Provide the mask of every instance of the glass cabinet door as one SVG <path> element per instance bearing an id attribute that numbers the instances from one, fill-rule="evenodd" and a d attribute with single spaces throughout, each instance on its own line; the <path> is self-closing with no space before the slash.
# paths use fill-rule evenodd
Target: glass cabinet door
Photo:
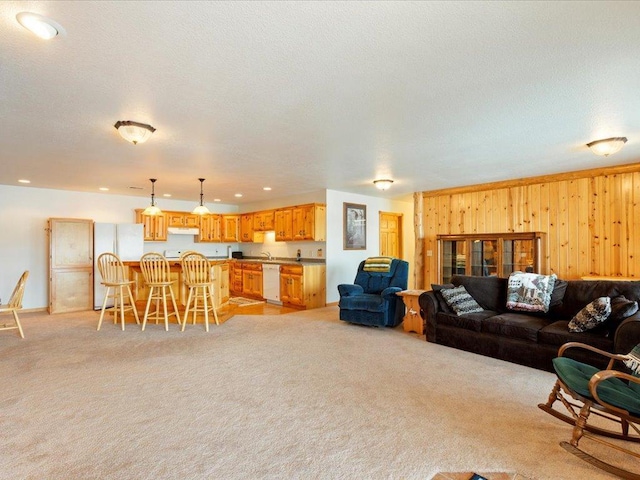
<path id="1" fill-rule="evenodd" d="M 535 267 L 536 263 L 533 240 L 512 239 L 505 239 L 503 242 L 503 257 L 502 268 L 503 266 L 502 277 L 508 277 L 513 271 L 518 271 L 534 273 L 540 273 L 535 271 Z"/>
<path id="2" fill-rule="evenodd" d="M 498 244 L 497 240 L 475 240 L 471 242 L 471 275 L 476 276 L 498 276 Z"/>
<path id="3" fill-rule="evenodd" d="M 466 271 L 466 240 L 448 240 L 442 242 L 443 254 L 442 279 L 442 283 L 449 283 L 452 276 L 457 274 L 464 275 Z"/>

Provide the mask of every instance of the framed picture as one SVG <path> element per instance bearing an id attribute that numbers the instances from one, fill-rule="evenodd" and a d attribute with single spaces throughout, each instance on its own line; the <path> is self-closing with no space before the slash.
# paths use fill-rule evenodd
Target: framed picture
<path id="1" fill-rule="evenodd" d="M 343 250 L 362 250 L 366 249 L 366 205 L 344 203 L 343 221 L 344 221 L 343 231 L 344 239 Z"/>

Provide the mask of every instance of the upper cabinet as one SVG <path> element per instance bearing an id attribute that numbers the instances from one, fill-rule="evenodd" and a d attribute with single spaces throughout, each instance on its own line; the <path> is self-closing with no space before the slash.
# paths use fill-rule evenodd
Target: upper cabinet
<path id="1" fill-rule="evenodd" d="M 143 233 L 144 231 L 144 241 L 167 241 L 167 220 L 165 212 L 159 215 L 142 215 L 143 209 L 135 209 L 136 223 L 142 223 L 144 226 Z"/>
<path id="2" fill-rule="evenodd" d="M 277 209 L 274 215 L 275 241 L 293 241 L 293 213 L 292 208 Z"/>
<path id="3" fill-rule="evenodd" d="M 251 213 L 241 214 L 240 235 L 240 242 L 253 242 L 253 214 Z"/>
<path id="4" fill-rule="evenodd" d="M 326 241 L 326 206 L 321 204 L 309 204 L 305 205 L 292 207 L 292 228 L 294 241 L 308 240 L 317 241 Z"/>
<path id="5" fill-rule="evenodd" d="M 222 215 L 222 242 L 238 242 L 239 240 L 240 215 Z"/>
<path id="6" fill-rule="evenodd" d="M 526 232 L 520 233 L 483 234 L 438 235 L 440 281 L 447 284 L 453 275 L 496 276 L 505 278 L 515 271 L 522 271 L 546 274 L 547 270 L 546 258 L 544 254 L 545 234 L 541 232 Z"/>
<path id="7" fill-rule="evenodd" d="M 221 242 L 222 238 L 222 217 L 218 214 L 208 214 L 206 215 L 202 215 L 200 219 L 200 225 L 199 234 L 197 240 L 199 242 Z"/>
<path id="8" fill-rule="evenodd" d="M 274 210 L 267 210 L 269 211 L 253 212 L 253 231 L 270 231 L 274 230 Z"/>
<path id="9" fill-rule="evenodd" d="M 200 215 L 190 213 L 186 212 L 170 212 L 168 211 L 163 213 L 165 213 L 167 220 L 168 227 L 198 228 L 200 224 Z"/>

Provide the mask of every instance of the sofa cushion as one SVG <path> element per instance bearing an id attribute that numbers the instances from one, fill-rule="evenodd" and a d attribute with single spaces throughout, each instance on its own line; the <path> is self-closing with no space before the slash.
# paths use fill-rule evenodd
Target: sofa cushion
<path id="1" fill-rule="evenodd" d="M 482 308 L 467 291 L 463 285 L 456 288 L 444 289 L 440 291 L 446 302 L 455 312 L 458 315 L 463 315 L 465 314 L 479 312 L 483 310 Z"/>
<path id="2" fill-rule="evenodd" d="M 371 312 L 382 312 L 386 310 L 387 301 L 379 295 L 371 294 L 362 294 L 357 296 L 345 297 L 341 297 L 339 301 L 339 306 L 341 309 L 352 310 L 365 310 Z"/>
<path id="3" fill-rule="evenodd" d="M 617 295 L 611 299 L 611 313 L 605 321 L 593 328 L 592 332 L 604 335 L 604 336 L 613 338 L 615 331 L 623 320 L 634 314 L 638 311 L 638 302 L 627 299 L 624 295 Z"/>
<path id="4" fill-rule="evenodd" d="M 589 331 L 577 333 L 568 331 L 568 320 L 558 320 L 540 329 L 538 333 L 538 343 L 552 345 L 559 347 L 565 343 L 570 342 L 579 342 L 588 344 L 606 351 L 613 351 L 613 339 L 597 333 L 593 331 Z"/>
<path id="5" fill-rule="evenodd" d="M 512 272 L 509 277 L 507 291 L 507 299 L 506 306 L 509 310 L 532 312 L 548 312 L 552 294 L 557 276 L 555 274 L 549 275 L 543 275 L 532 273 Z"/>
<path id="6" fill-rule="evenodd" d="M 571 319 L 568 325 L 568 331 L 579 333 L 592 329 L 606 320 L 611 313 L 611 297 L 599 297 L 588 304 Z"/>
<path id="7" fill-rule="evenodd" d="M 444 289 L 454 288 L 454 286 L 451 282 L 447 284 L 441 284 L 443 285 L 435 284 L 431 284 L 431 287 L 438 302 L 439 310 L 449 313 L 453 312 L 445 300 L 440 291 Z"/>
<path id="8" fill-rule="evenodd" d="M 550 308 L 556 307 L 562 304 L 568 285 L 568 281 L 556 278 L 551 296 L 549 307 Z"/>
<path id="9" fill-rule="evenodd" d="M 551 315 L 556 319 L 563 320 L 570 319 L 574 316 L 588 303 L 597 298 L 604 296 L 614 297 L 619 295 L 623 295 L 628 299 L 634 301 L 640 300 L 640 282 L 636 281 L 610 281 L 600 280 L 596 281 L 574 280 L 569 280 L 567 288 L 563 299 L 561 305 L 552 309 Z"/>
<path id="10" fill-rule="evenodd" d="M 457 286 L 464 285 L 471 296 L 486 310 L 498 312 L 506 312 L 506 306 L 507 279 L 494 276 L 490 277 L 484 277 L 457 275 L 451 278 L 451 283 Z"/>
<path id="11" fill-rule="evenodd" d="M 537 342 L 538 331 L 545 327 L 548 323 L 547 319 L 523 313 L 504 313 L 499 315 L 484 319 L 482 322 L 482 332 L 489 333 L 514 338 L 522 339 L 534 342 Z"/>
<path id="12" fill-rule="evenodd" d="M 445 325 L 473 331 L 480 332 L 481 330 L 483 320 L 496 315 L 496 312 L 484 310 L 483 311 L 474 313 L 466 314 L 463 316 L 458 316 L 454 313 L 438 313 L 436 318 L 438 325 Z"/>

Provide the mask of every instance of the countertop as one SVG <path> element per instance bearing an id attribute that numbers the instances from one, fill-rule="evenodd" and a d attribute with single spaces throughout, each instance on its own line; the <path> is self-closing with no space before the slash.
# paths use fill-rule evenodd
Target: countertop
<path id="1" fill-rule="evenodd" d="M 325 259 L 302 259 L 300 262 L 295 259 L 286 258 L 278 259 L 278 258 L 269 260 L 263 257 L 245 257 L 241 259 L 230 259 L 224 256 L 206 256 L 213 263 L 220 264 L 232 261 L 243 263 L 254 263 L 284 265 L 301 265 L 306 266 L 321 265 L 325 265 Z M 124 265 L 135 267 L 139 266 L 140 261 L 123 261 Z M 167 258 L 168 262 L 173 266 L 179 265 L 179 258 Z"/>

